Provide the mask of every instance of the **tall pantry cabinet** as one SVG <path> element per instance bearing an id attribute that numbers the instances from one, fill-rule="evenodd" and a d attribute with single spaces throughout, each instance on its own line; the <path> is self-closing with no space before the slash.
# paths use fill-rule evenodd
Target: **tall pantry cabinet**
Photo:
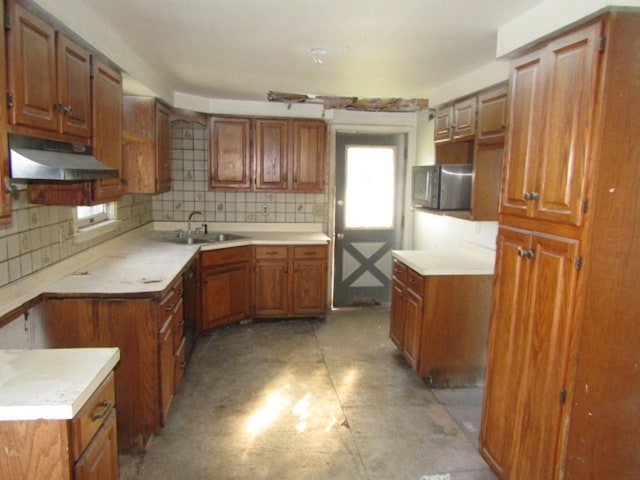
<path id="1" fill-rule="evenodd" d="M 494 289 L 480 449 L 483 456 L 501 478 L 515 480 L 564 479 L 640 479 L 640 456 L 637 445 L 640 433 L 640 255 L 634 247 L 640 246 L 640 137 L 637 130 L 640 123 L 640 10 L 611 10 L 598 19 L 557 36 L 518 56 L 512 63 L 509 98 L 509 116 L 502 187 Z"/>

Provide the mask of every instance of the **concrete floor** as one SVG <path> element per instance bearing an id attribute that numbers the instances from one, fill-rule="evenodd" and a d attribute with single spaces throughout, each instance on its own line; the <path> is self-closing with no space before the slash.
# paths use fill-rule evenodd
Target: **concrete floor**
<path id="1" fill-rule="evenodd" d="M 479 388 L 431 390 L 411 371 L 388 337 L 389 312 L 386 308 L 330 312 L 325 320 L 252 323 L 227 327 L 199 338 L 182 386 L 175 399 L 166 428 L 152 439 L 144 456 L 121 455 L 120 466 L 122 480 L 198 479 L 359 480 L 492 480 L 496 478 L 476 451 L 482 393 Z"/>

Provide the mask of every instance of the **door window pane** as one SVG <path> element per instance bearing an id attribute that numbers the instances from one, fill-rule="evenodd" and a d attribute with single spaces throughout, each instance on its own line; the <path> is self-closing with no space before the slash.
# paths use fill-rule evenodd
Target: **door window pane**
<path id="1" fill-rule="evenodd" d="M 389 229 L 393 227 L 395 171 L 394 167 L 395 159 L 395 147 L 371 147 L 347 146 L 347 153 L 345 207 L 345 229 L 372 228 Z"/>

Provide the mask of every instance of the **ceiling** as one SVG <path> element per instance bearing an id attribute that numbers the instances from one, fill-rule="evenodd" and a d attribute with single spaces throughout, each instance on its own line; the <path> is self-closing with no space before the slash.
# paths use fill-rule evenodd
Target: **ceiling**
<path id="1" fill-rule="evenodd" d="M 495 60 L 496 37 L 498 28 L 538 4 L 541 0 L 185 0 L 82 0 L 83 5 L 94 11 L 111 31 L 116 32 L 173 91 L 211 98 L 238 100 L 265 100 L 268 91 L 274 91 L 324 96 L 424 98 L 433 89 Z"/>

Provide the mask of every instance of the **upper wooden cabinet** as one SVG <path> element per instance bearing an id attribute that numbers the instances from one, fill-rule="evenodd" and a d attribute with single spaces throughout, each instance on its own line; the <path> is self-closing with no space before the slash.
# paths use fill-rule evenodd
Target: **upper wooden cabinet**
<path id="1" fill-rule="evenodd" d="M 289 151 L 289 131 L 287 119 L 255 119 L 255 143 L 254 150 L 255 172 L 255 190 L 284 190 L 288 189 L 289 171 L 288 165 Z"/>
<path id="2" fill-rule="evenodd" d="M 93 153 L 96 158 L 106 165 L 117 169 L 120 173 L 118 178 L 101 179 L 96 181 L 94 192 L 94 200 L 97 204 L 119 199 L 124 191 L 122 179 L 123 172 L 122 149 L 122 78 L 119 72 L 111 68 L 104 62 L 94 58 L 93 72 Z"/>
<path id="3" fill-rule="evenodd" d="M 507 86 L 501 86 L 478 95 L 478 117 L 476 139 L 476 143 L 479 145 L 496 144 L 494 143 L 502 144 L 504 141 L 504 135 L 506 127 L 507 107 Z"/>
<path id="4" fill-rule="evenodd" d="M 506 144 L 504 178 L 500 213 L 504 215 L 545 220 L 552 222 L 577 226 L 582 222 L 586 166 L 588 149 L 588 134 L 592 121 L 597 83 L 592 71 L 598 65 L 599 29 L 595 27 L 565 36 L 534 52 L 521 58 L 513 64 L 510 86 L 512 101 L 509 117 L 511 132 Z"/>
<path id="5" fill-rule="evenodd" d="M 7 111 L 5 102 L 0 102 L 0 225 L 6 224 L 11 222 L 11 202 L 9 172 L 8 148 L 7 127 Z M 0 91 L 6 91 L 6 60 L 5 39 L 5 35 L 0 35 Z M 4 16 L 4 3 L 0 3 L 0 13 Z"/>
<path id="6" fill-rule="evenodd" d="M 169 109 L 152 97 L 143 97 L 124 95 L 123 100 L 123 156 L 125 189 L 129 193 L 160 193 L 169 191 L 171 187 L 171 149 L 170 142 L 171 130 Z"/>
<path id="7" fill-rule="evenodd" d="M 14 130 L 29 134 L 35 134 L 42 131 L 56 138 L 70 138 L 76 141 L 90 142 L 92 129 L 91 122 L 91 96 L 90 92 L 91 56 L 89 51 L 76 43 L 15 1 L 9 1 L 8 66 L 9 120 Z"/>
<path id="8" fill-rule="evenodd" d="M 323 121 L 273 118 L 210 117 L 210 188 L 238 189 L 264 191 L 294 191 L 304 193 L 323 193 L 325 184 L 326 142 L 326 125 Z"/>
<path id="9" fill-rule="evenodd" d="M 435 136 L 434 138 L 436 143 L 452 141 L 459 141 L 473 139 L 476 131 L 476 112 L 477 96 L 468 98 L 457 101 L 453 104 L 442 107 L 436 113 Z"/>

